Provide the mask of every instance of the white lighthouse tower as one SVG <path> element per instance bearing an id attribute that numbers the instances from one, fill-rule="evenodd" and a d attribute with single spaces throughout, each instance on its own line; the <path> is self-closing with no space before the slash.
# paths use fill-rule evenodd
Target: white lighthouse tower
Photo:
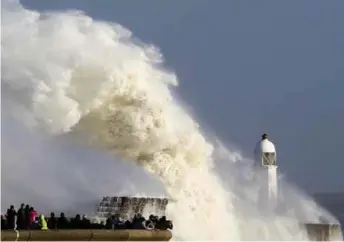
<path id="1" fill-rule="evenodd" d="M 270 206 L 274 206 L 277 199 L 278 194 L 277 173 L 277 169 L 276 158 L 277 158 L 275 146 L 269 139 L 268 134 L 263 134 L 261 140 L 259 141 L 255 150 L 256 159 L 260 166 L 264 175 L 265 176 L 263 180 L 267 182 L 267 184 L 263 184 L 264 189 L 263 196 L 265 197 L 264 201 L 268 200 Z"/>

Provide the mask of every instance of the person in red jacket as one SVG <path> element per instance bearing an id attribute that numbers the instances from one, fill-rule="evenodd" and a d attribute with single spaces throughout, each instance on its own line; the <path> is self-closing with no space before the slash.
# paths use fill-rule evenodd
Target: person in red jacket
<path id="1" fill-rule="evenodd" d="M 35 211 L 35 210 L 32 206 L 29 211 L 29 224 L 30 226 L 34 223 L 36 218 L 38 215 L 37 211 Z"/>

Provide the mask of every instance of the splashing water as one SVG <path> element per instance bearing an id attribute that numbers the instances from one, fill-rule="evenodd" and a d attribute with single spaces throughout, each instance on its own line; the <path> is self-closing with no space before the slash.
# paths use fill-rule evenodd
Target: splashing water
<path id="1" fill-rule="evenodd" d="M 302 201 L 307 205 L 301 209 L 303 214 L 310 214 L 321 210 L 309 199 L 289 188 L 285 190 L 294 195 L 294 199 L 284 200 L 287 212 L 265 215 L 258 212 L 257 198 L 253 198 L 260 183 L 251 182 L 250 174 L 255 171 L 240 157 L 241 162 L 236 162 L 238 155 L 220 146 L 214 150 L 214 146 L 207 142 L 198 125 L 176 101 L 169 88 L 178 84 L 176 76 L 162 67 L 163 58 L 156 48 L 133 40 L 130 31 L 117 24 L 95 21 L 81 12 L 72 11 L 66 12 L 41 13 L 25 9 L 17 1 L 7 1 L 3 3 L 2 30 L 2 85 L 6 93 L 5 97 L 13 116 L 33 130 L 53 136 L 68 135 L 68 139 L 83 141 L 92 146 L 134 161 L 161 181 L 170 200 L 167 210 L 167 216 L 174 221 L 174 238 L 184 240 L 223 240 L 304 239 L 306 235 L 296 216 L 300 212 L 292 209 Z M 222 180 L 214 169 L 228 163 L 226 178 Z M 333 219 L 325 211 L 321 211 L 321 215 Z M 317 220 L 321 216 L 317 214 L 312 220 Z"/>

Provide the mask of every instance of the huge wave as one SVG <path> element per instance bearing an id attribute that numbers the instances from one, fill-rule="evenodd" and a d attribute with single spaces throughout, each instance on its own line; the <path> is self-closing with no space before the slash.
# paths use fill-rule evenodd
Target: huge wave
<path id="1" fill-rule="evenodd" d="M 185 240 L 262 240 L 266 239 L 285 240 L 306 238 L 306 233 L 300 222 L 307 221 L 317 222 L 322 218 L 333 221 L 332 217 L 299 191 L 281 181 L 284 200 L 279 203 L 284 209 L 263 214 L 259 207 L 258 196 L 264 177 L 250 165 L 252 161 L 242 158 L 239 153 L 231 151 L 219 142 L 212 142 L 180 104 L 171 91 L 171 87 L 178 85 L 176 74 L 163 67 L 163 57 L 156 47 L 139 42 L 129 30 L 118 24 L 96 21 L 79 11 L 49 12 L 42 13 L 26 9 L 18 1 L 5 1 L 2 10 L 2 63 L 3 137 L 5 153 L 3 163 L 6 173 L 3 184 L 6 199 L 23 199 L 40 196 L 44 199 L 55 201 L 52 205 L 60 209 L 77 204 L 78 200 L 93 197 L 101 192 L 113 192 L 117 182 L 121 182 L 123 190 L 126 185 L 139 186 L 130 179 L 146 184 L 139 189 L 157 190 L 171 199 L 167 209 L 167 216 L 174 221 L 174 238 Z M 48 179 L 50 183 L 42 192 L 28 187 L 41 187 Z M 145 171 L 137 175 L 129 174 L 139 166 Z M 120 164 L 114 167 L 102 150 L 114 157 L 113 163 Z M 18 181 L 26 179 L 28 186 L 24 189 Z M 79 155 L 86 152 L 85 146 L 96 155 Z M 67 203 L 62 201 L 74 193 Z M 146 176 L 141 181 L 137 176 Z M 69 185 L 74 184 L 72 191 Z"/>

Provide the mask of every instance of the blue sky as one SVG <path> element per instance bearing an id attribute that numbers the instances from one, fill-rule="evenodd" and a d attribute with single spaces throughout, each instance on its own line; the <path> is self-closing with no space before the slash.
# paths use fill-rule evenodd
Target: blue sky
<path id="1" fill-rule="evenodd" d="M 323 1 L 319 0 L 279 1 L 186 0 L 167 1 L 153 0 L 61 0 L 57 1 L 35 0 L 21 0 L 25 7 L 40 10 L 52 10 L 81 9 L 94 18 L 119 23 L 133 31 L 134 35 L 146 42 L 152 43 L 160 47 L 168 66 L 175 70 L 180 80 L 179 93 L 200 120 L 224 141 L 234 144 L 246 154 L 251 156 L 257 139 L 264 132 L 268 133 L 277 146 L 279 157 L 279 168 L 288 174 L 289 178 L 310 192 L 344 191 L 344 161 L 342 152 L 344 145 L 344 1 L 339 0 Z"/>

